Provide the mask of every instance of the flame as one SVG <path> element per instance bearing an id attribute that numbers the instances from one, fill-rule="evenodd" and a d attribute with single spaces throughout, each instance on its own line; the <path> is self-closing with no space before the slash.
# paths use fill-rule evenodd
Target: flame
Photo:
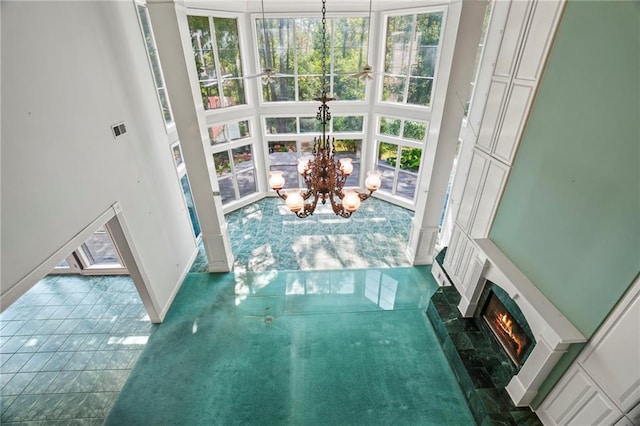
<path id="1" fill-rule="evenodd" d="M 516 346 L 516 352 L 519 357 L 524 346 L 522 340 L 514 333 L 513 328 L 513 322 L 505 312 L 501 314 L 497 314 L 497 324 L 500 328 L 511 340 Z"/>

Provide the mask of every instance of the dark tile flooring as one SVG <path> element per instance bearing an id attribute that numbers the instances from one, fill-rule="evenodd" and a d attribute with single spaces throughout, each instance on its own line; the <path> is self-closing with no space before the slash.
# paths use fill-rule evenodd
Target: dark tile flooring
<path id="1" fill-rule="evenodd" d="M 498 343 L 483 331 L 475 318 L 462 318 L 457 306 L 460 301 L 460 295 L 454 286 L 439 287 L 432 296 L 426 312 L 434 328 L 458 382 L 468 402 L 476 422 L 480 425 L 541 425 L 536 415 L 528 408 L 516 408 L 504 388 L 516 371 L 504 352 L 499 348 Z"/>

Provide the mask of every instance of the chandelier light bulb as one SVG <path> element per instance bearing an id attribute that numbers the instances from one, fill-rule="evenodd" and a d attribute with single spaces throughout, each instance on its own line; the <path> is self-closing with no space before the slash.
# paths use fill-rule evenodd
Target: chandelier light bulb
<path id="1" fill-rule="evenodd" d="M 351 158 L 344 158 L 340 159 L 340 169 L 345 176 L 346 176 L 350 175 L 353 171 L 353 167 L 352 160 Z"/>
<path id="2" fill-rule="evenodd" d="M 380 173 L 377 171 L 369 171 L 368 173 L 368 177 L 366 178 L 365 183 L 366 188 L 370 191 L 374 191 L 378 189 L 381 185 L 381 180 Z"/>
<path id="3" fill-rule="evenodd" d="M 342 201 L 344 207 L 347 211 L 352 213 L 356 211 L 360 207 L 361 201 L 357 193 L 353 191 L 347 191 Z"/>
<path id="4" fill-rule="evenodd" d="M 283 172 L 279 171 L 271 171 L 270 173 L 269 184 L 270 185 L 272 189 L 277 190 L 284 188 L 285 180 L 283 176 Z"/>
<path id="5" fill-rule="evenodd" d="M 298 162 L 297 169 L 299 174 L 304 175 L 309 171 L 310 161 L 308 157 L 303 157 L 298 160 Z"/>
<path id="6" fill-rule="evenodd" d="M 299 190 L 292 190 L 287 193 L 287 197 L 285 201 L 286 205 L 292 212 L 296 213 L 302 209 L 304 204 L 304 200 Z"/>

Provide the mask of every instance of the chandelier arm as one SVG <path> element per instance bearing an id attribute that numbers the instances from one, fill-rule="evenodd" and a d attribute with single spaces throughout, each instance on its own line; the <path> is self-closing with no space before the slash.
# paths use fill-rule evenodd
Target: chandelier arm
<path id="1" fill-rule="evenodd" d="M 318 202 L 319 196 L 317 192 L 316 191 L 314 198 L 314 200 L 310 203 L 305 203 L 303 209 L 299 210 L 301 211 L 296 212 L 296 215 L 300 218 L 304 218 L 309 216 L 312 215 L 316 208 Z"/>
<path id="2" fill-rule="evenodd" d="M 281 193 L 280 190 L 282 189 L 275 189 L 276 194 L 282 199 L 285 200 L 287 199 L 287 194 L 285 193 Z"/>
<path id="3" fill-rule="evenodd" d="M 332 208 L 334 213 L 339 216 L 344 218 L 348 218 L 350 217 L 352 213 L 346 210 L 343 205 L 342 203 L 336 203 L 333 197 L 334 193 L 331 193 L 329 197 Z"/>
<path id="4" fill-rule="evenodd" d="M 359 192 L 360 191 L 356 191 L 356 192 L 358 196 L 361 201 L 364 201 L 371 197 L 374 191 L 369 191 L 369 193 L 368 194 Z"/>

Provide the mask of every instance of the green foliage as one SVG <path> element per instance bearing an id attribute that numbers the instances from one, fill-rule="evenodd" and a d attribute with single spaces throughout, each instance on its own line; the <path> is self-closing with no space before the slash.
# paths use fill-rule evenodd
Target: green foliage
<path id="1" fill-rule="evenodd" d="M 282 74 L 297 74 L 296 76 L 276 78 L 274 82 L 267 84 L 263 89 L 263 100 L 268 101 L 311 101 L 319 95 L 323 86 L 320 76 L 322 72 L 322 42 L 321 21 L 317 18 L 279 18 L 277 19 L 256 20 L 256 27 L 259 34 L 258 38 L 260 63 L 263 68 L 270 67 Z M 362 82 L 347 75 L 360 69 L 365 65 L 367 58 L 368 20 L 364 18 L 327 18 L 327 76 L 326 85 L 328 93 L 334 93 L 339 100 L 364 100 L 366 86 Z M 293 92 L 297 78 L 298 92 Z"/>
<path id="2" fill-rule="evenodd" d="M 394 136 L 400 136 L 401 119 L 395 119 L 386 117 L 382 117 L 380 121 L 380 133 L 385 135 Z"/>
<path id="3" fill-rule="evenodd" d="M 418 141 L 423 141 L 425 137 L 426 131 L 426 124 L 421 122 L 409 121 L 405 121 L 403 136 L 404 138 L 411 139 Z"/>
<path id="4" fill-rule="evenodd" d="M 421 148 L 403 148 L 401 155 L 400 162 L 400 168 L 403 170 L 417 172 L 419 169 L 422 152 Z M 397 157 L 388 157 L 387 160 L 389 164 L 395 167 L 396 165 Z"/>

